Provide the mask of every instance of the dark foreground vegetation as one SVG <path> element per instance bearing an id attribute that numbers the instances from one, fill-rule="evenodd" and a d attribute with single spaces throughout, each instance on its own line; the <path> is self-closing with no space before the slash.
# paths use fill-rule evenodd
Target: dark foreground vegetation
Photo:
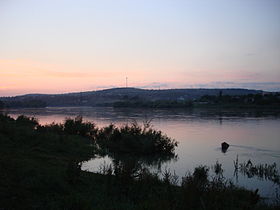
<path id="1" fill-rule="evenodd" d="M 279 206 L 269 206 L 262 203 L 257 191 L 253 192 L 236 186 L 223 178 L 221 165 L 217 163 L 214 168 L 215 174 L 214 178 L 209 176 L 209 167 L 201 166 L 195 169 L 193 173 L 188 174 L 180 181 L 176 175 L 167 170 L 163 173 L 161 178 L 156 174 L 150 172 L 144 167 L 134 167 L 138 162 L 134 160 L 124 161 L 120 156 L 125 155 L 132 156 L 130 150 L 136 151 L 138 158 L 149 155 L 143 150 L 150 150 L 164 157 L 174 154 L 175 141 L 146 126 L 131 125 L 118 128 L 111 126 L 99 129 L 92 123 L 82 121 L 82 118 L 68 119 L 62 124 L 39 125 L 36 119 L 23 116 L 19 116 L 16 120 L 8 116 L 0 115 L 0 210 L 21 209 L 71 209 L 75 210 L 106 209 L 195 209 L 278 209 Z M 115 159 L 113 166 L 104 166 L 100 174 L 81 171 L 81 162 L 87 160 L 101 151 L 114 154 Z M 126 142 L 135 137 L 138 142 Z M 125 149 L 119 148 L 118 144 L 122 144 Z M 139 149 L 138 145 L 147 144 Z"/>

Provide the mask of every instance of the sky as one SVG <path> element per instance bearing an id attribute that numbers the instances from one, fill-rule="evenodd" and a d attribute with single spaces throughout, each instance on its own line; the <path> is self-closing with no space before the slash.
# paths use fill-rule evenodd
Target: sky
<path id="1" fill-rule="evenodd" d="M 125 86 L 127 76 L 129 87 L 158 89 L 175 88 L 228 88 L 235 87 L 273 91 L 280 91 L 280 0 L 101 0 L 0 0 L 0 96 L 10 96 L 31 93 L 58 93 L 86 91 Z"/>

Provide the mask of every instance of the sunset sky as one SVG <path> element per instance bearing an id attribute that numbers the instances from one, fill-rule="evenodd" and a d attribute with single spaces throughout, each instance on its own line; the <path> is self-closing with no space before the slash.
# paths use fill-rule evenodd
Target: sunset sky
<path id="1" fill-rule="evenodd" d="M 59 93 L 94 90 L 125 86 L 125 78 L 128 77 L 128 86 L 144 88 L 157 88 L 222 87 L 237 87 L 280 91 L 280 0 L 98 0 L 0 0 L 0 96 L 6 96 L 30 93 Z"/>

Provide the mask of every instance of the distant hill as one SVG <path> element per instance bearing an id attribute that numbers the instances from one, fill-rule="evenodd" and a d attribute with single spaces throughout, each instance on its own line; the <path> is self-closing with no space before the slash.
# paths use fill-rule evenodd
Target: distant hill
<path id="1" fill-rule="evenodd" d="M 133 88 L 114 88 L 112 89 L 108 89 L 96 91 L 81 92 L 62 94 L 30 94 L 12 97 L 1 97 L 0 100 L 6 103 L 13 102 L 40 101 L 44 102 L 48 106 L 109 106 L 115 102 L 119 101 L 132 100 L 143 100 L 147 101 L 166 100 L 192 100 L 197 99 L 205 95 L 218 95 L 222 91 L 222 95 L 242 95 L 262 93 L 263 91 L 259 90 L 239 89 L 175 89 L 153 90 Z"/>

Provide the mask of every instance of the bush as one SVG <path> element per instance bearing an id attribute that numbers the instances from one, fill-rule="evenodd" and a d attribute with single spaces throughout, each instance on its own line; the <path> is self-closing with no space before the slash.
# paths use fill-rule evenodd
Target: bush
<path id="1" fill-rule="evenodd" d="M 33 128 L 34 128 L 39 125 L 38 121 L 37 119 L 33 117 L 29 117 L 22 115 L 21 115 L 17 117 L 16 122 L 21 125 L 29 126 Z"/>
<path id="2" fill-rule="evenodd" d="M 174 155 L 175 148 L 178 144 L 175 140 L 168 137 L 161 132 L 151 128 L 151 126 L 149 123 L 145 123 L 141 126 L 135 122 L 134 123 L 125 125 L 118 128 L 112 124 L 99 130 L 96 136 L 96 142 L 102 150 L 107 150 L 114 153 L 130 153 L 142 155 L 154 155 L 158 154 L 163 155 Z"/>
<path id="3" fill-rule="evenodd" d="M 69 118 L 66 119 L 63 125 L 64 129 L 65 132 L 69 134 L 75 135 L 88 136 L 94 136 L 97 131 L 96 127 L 95 129 L 95 124 L 88 122 L 83 122 L 83 118 L 81 116 L 77 116 L 77 117 L 73 119 Z"/>

